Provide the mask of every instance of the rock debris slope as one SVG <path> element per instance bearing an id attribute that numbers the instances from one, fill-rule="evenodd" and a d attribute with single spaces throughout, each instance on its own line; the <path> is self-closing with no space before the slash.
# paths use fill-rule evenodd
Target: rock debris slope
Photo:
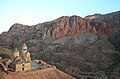
<path id="1" fill-rule="evenodd" d="M 17 23 L 12 25 L 8 32 L 3 32 L 0 36 L 0 46 L 3 48 L 13 49 L 14 47 L 18 47 L 18 48 L 25 42 L 26 42 L 30 49 L 29 50 L 32 54 L 32 58 L 34 59 L 39 58 L 47 62 L 48 63 L 56 65 L 59 69 L 72 75 L 78 78 L 82 78 L 80 77 L 85 75 L 94 76 L 99 76 L 103 75 L 111 77 L 111 79 L 114 77 L 118 77 L 119 71 L 120 61 L 119 63 L 120 53 L 120 11 L 119 11 L 111 13 L 102 15 L 102 14 L 89 15 L 84 18 L 77 16 L 63 16 L 51 21 L 37 24 L 32 26 L 25 25 Z"/>

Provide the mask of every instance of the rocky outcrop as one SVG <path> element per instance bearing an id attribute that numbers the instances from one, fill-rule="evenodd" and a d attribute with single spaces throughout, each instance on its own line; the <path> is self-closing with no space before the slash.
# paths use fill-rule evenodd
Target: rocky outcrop
<path id="1" fill-rule="evenodd" d="M 91 15 L 84 18 L 82 18 L 78 16 L 63 16 L 52 21 L 47 22 L 38 24 L 31 26 L 20 24 L 16 24 L 12 25 L 12 26 L 8 32 L 3 32 L 5 33 L 0 34 L 0 46 L 12 49 L 12 48 L 17 47 L 19 48 L 23 42 L 26 42 L 30 49 L 29 49 L 32 55 L 31 55 L 33 59 L 38 58 L 42 59 L 47 62 L 55 65 L 60 69 L 70 74 L 79 78 L 80 78 L 81 73 L 86 72 L 94 73 L 99 72 L 99 73 L 104 72 L 111 67 L 113 67 L 114 62 L 117 58 L 117 63 L 119 63 L 118 61 L 120 48 L 120 44 L 119 40 L 120 34 L 119 36 L 120 28 L 120 11 L 116 12 L 115 12 L 108 14 L 103 15 L 99 14 Z"/>
<path id="2" fill-rule="evenodd" d="M 109 34 L 113 32 L 119 32 L 120 29 L 119 24 L 120 23 L 119 20 L 119 12 L 114 13 L 105 15 L 99 15 L 99 18 L 98 15 L 95 15 L 96 18 L 92 19 L 91 18 L 90 20 L 88 15 L 85 19 L 78 16 L 73 16 L 69 17 L 67 16 L 63 16 L 59 18 L 49 22 L 46 22 L 44 23 L 31 26 L 19 24 L 17 23 L 13 25 L 12 26 L 8 32 L 4 32 L 4 33 L 0 35 L 1 39 L 0 37 L 0 45 L 9 47 L 10 46 L 15 46 L 23 42 L 28 39 L 43 39 L 50 38 L 57 39 L 64 36 L 72 36 L 78 33 L 83 32 L 89 32 L 99 34 Z M 92 14 L 91 16 L 93 17 Z"/>

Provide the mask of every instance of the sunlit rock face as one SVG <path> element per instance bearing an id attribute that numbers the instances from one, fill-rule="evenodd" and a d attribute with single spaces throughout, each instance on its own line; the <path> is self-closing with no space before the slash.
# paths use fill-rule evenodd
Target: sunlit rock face
<path id="1" fill-rule="evenodd" d="M 88 16 L 84 18 L 78 17 L 80 16 L 75 16 L 75 15 L 70 17 L 68 16 L 63 16 L 59 18 L 49 22 L 41 23 L 36 25 L 30 26 L 17 23 L 12 25 L 12 26 L 8 32 L 4 32 L 4 33 L 0 35 L 1 39 L 0 37 L 0 44 L 4 45 L 7 46 L 5 45 L 11 46 L 13 44 L 17 45 L 18 44 L 19 44 L 24 41 L 31 38 L 34 39 L 34 38 L 37 39 L 43 39 L 50 38 L 57 39 L 61 37 L 67 36 L 71 36 L 81 32 L 89 32 L 99 34 L 105 35 L 106 34 L 110 34 L 114 32 L 118 32 L 120 29 L 119 24 L 120 24 L 119 20 L 118 16 L 119 18 L 119 12 L 114 12 L 116 13 L 106 14 L 108 15 L 103 15 L 97 14 Z M 92 18 L 90 17 L 96 17 L 94 18 L 90 19 Z"/>
<path id="2" fill-rule="evenodd" d="M 42 59 L 57 66 L 60 69 L 70 74 L 74 74 L 75 76 L 79 76 L 80 71 L 88 72 L 92 71 L 94 72 L 99 71 L 103 71 L 111 66 L 114 62 L 118 56 L 118 54 L 116 54 L 116 51 L 120 51 L 120 40 L 119 42 L 120 34 L 119 36 L 120 28 L 120 11 L 117 12 L 111 13 L 103 15 L 99 14 L 91 15 L 84 18 L 82 18 L 78 16 L 63 16 L 51 21 L 47 22 L 41 23 L 31 26 L 20 24 L 16 24 L 12 25 L 12 26 L 8 32 L 3 32 L 5 33 L 0 34 L 0 46 L 6 47 L 12 49 L 10 48 L 18 47 L 18 48 L 24 43 L 22 42 L 26 42 L 29 47 L 30 52 L 32 52 L 31 55 L 33 59 L 38 58 Z"/>

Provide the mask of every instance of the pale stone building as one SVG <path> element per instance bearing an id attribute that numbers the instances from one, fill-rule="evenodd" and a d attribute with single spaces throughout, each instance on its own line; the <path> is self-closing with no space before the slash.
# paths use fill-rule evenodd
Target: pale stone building
<path id="1" fill-rule="evenodd" d="M 12 61 L 10 59 L 6 58 L 2 60 L 2 62 L 7 68 L 9 66 Z"/>
<path id="2" fill-rule="evenodd" d="M 13 53 L 13 57 L 11 58 L 13 58 L 11 64 L 10 63 L 10 68 L 14 70 L 15 71 L 27 71 L 31 70 L 31 60 L 30 53 L 27 51 L 27 47 L 25 43 L 24 43 L 22 47 L 22 51 L 20 54 L 17 48 L 16 47 Z"/>

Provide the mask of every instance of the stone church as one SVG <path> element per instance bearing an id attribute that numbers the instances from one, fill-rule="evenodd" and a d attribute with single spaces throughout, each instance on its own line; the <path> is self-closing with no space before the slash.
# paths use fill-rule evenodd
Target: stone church
<path id="1" fill-rule="evenodd" d="M 9 66 L 9 68 L 13 69 L 15 71 L 27 71 L 31 70 L 31 59 L 30 54 L 27 50 L 27 47 L 25 43 L 24 43 L 22 47 L 22 52 L 20 53 L 16 47 L 13 53 L 12 60 L 12 61 Z"/>

